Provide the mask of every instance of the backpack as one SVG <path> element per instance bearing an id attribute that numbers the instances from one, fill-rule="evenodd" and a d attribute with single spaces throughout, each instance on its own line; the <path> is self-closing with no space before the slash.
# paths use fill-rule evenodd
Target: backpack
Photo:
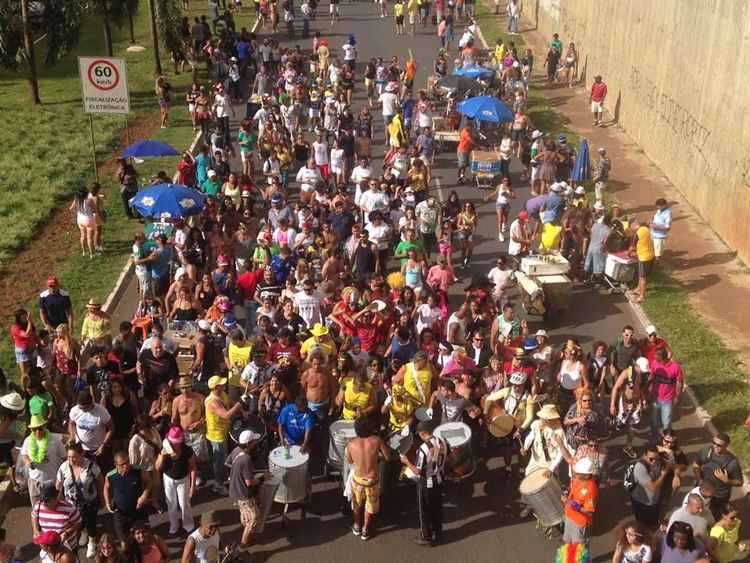
<path id="1" fill-rule="evenodd" d="M 625 468 L 623 479 L 623 485 L 627 493 L 631 494 L 634 490 L 637 485 L 634 473 L 636 465 L 642 461 L 639 459 L 633 461 L 628 464 Z"/>

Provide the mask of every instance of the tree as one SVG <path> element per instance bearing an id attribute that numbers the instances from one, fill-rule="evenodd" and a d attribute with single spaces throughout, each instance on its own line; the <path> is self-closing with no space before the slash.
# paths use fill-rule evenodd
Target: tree
<path id="1" fill-rule="evenodd" d="M 135 45 L 134 15 L 138 12 L 139 0 L 110 0 L 110 20 L 119 28 L 124 26 L 126 19 L 129 26 L 130 43 Z"/>
<path id="2" fill-rule="evenodd" d="M 162 69 L 159 51 L 159 41 L 161 40 L 170 52 L 174 52 L 182 48 L 182 40 L 180 31 L 182 14 L 181 7 L 177 0 L 148 0 L 150 13 L 152 42 L 153 40 L 155 74 L 162 74 Z"/>
<path id="3" fill-rule="evenodd" d="M 148 0 L 150 16 L 150 26 L 153 46 L 154 66 L 154 70 L 155 74 L 160 75 L 162 74 L 162 70 L 159 51 L 159 37 L 157 17 L 155 2 L 157 0 Z"/>
<path id="4" fill-rule="evenodd" d="M 25 50 L 29 68 L 29 76 L 28 80 L 30 88 L 30 92 L 31 100 L 33 105 L 41 105 L 39 90 L 34 45 L 31 28 L 28 0 L 21 0 L 22 24 Z"/>

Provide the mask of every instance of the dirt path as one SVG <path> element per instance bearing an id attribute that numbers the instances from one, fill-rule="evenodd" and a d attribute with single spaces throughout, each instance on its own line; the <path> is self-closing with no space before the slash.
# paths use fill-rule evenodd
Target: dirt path
<path id="1" fill-rule="evenodd" d="M 572 89 L 563 85 L 541 89 L 550 105 L 570 120 L 569 129 L 588 139 L 594 153 L 597 147 L 606 147 L 613 164 L 611 192 L 628 210 L 648 220 L 654 211 L 654 202 L 659 196 L 669 200 L 673 213 L 673 225 L 664 258 L 664 263 L 670 274 L 690 295 L 691 303 L 704 319 L 710 328 L 719 335 L 728 347 L 737 351 L 746 371 L 750 365 L 750 291 L 750 270 L 736 257 L 736 253 L 724 243 L 678 190 L 648 158 L 636 143 L 610 119 L 604 128 L 593 127 L 588 101 L 588 88 L 584 84 Z M 533 24 L 526 19 L 521 26 L 523 38 L 533 50 L 538 61 L 542 62 L 549 39 L 533 29 Z M 502 14 L 498 17 L 501 26 L 506 27 L 506 17 Z M 595 68 L 588 75 L 595 75 Z"/>

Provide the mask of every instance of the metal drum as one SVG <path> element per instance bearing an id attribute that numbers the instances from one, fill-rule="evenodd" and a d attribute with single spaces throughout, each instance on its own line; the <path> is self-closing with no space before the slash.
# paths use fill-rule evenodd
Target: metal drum
<path id="1" fill-rule="evenodd" d="M 258 517 L 257 527 L 254 533 L 260 534 L 263 530 L 280 483 L 279 479 L 276 476 L 265 479 L 261 484 L 258 492 L 257 501 L 259 514 Z"/>
<path id="2" fill-rule="evenodd" d="M 425 421 L 429 421 L 433 419 L 428 413 L 426 407 L 420 407 L 415 410 L 415 416 L 416 420 L 420 422 Z"/>
<path id="3" fill-rule="evenodd" d="M 346 456 L 345 452 L 347 444 L 356 436 L 354 425 L 354 421 L 339 420 L 331 424 L 329 429 L 330 435 L 330 441 L 328 455 L 328 464 L 340 470 L 341 470 Z"/>
<path id="4" fill-rule="evenodd" d="M 295 445 L 289 447 L 288 455 L 285 447 L 278 447 L 269 454 L 269 470 L 279 481 L 279 485 L 274 497 L 274 502 L 289 504 L 305 501 L 308 497 L 309 454 L 302 454 L 300 446 Z"/>
<path id="5" fill-rule="evenodd" d="M 562 523 L 564 519 L 564 507 L 561 499 L 562 489 L 557 479 L 553 474 L 550 478 L 544 477 L 545 469 L 540 469 L 526 476 L 521 483 L 519 490 L 522 496 L 522 500 L 533 510 L 539 523 L 544 527 L 551 527 Z"/>
<path id="6" fill-rule="evenodd" d="M 389 435 L 386 442 L 390 449 L 394 451 L 394 455 L 397 456 L 403 455 L 407 455 L 412 446 L 414 439 L 412 435 L 402 436 L 399 430 Z"/>
<path id="7" fill-rule="evenodd" d="M 451 422 L 439 426 L 435 429 L 434 434 L 446 440 L 450 447 L 450 453 L 446 462 L 446 468 L 449 479 L 460 480 L 469 477 L 474 473 L 476 466 L 471 447 L 471 440 L 472 432 L 470 428 L 467 424 L 460 422 Z"/>
<path id="8" fill-rule="evenodd" d="M 268 452 L 268 444 L 266 440 L 267 434 L 267 428 L 265 423 L 258 416 L 246 414 L 233 419 L 230 425 L 229 433 L 231 440 L 235 446 L 239 444 L 239 436 L 245 430 L 251 430 L 261 436 L 257 443 L 253 448 L 250 454 L 256 469 L 265 468 Z"/>

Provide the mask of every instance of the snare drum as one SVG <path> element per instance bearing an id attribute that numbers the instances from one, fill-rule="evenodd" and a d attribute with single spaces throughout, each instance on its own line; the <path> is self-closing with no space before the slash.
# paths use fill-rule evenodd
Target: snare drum
<path id="1" fill-rule="evenodd" d="M 564 509 L 561 497 L 562 490 L 557 478 L 553 475 L 548 478 L 544 476 L 545 469 L 539 469 L 526 476 L 521 483 L 519 490 L 525 503 L 533 510 L 539 523 L 544 527 L 551 527 L 562 523 L 564 519 Z"/>
<path id="2" fill-rule="evenodd" d="M 340 470 L 341 470 L 344 464 L 346 457 L 346 446 L 356 435 L 354 427 L 354 421 L 339 420 L 331 424 L 329 429 L 330 435 L 330 441 L 328 455 L 328 464 Z"/>
<path id="3" fill-rule="evenodd" d="M 470 428 L 467 424 L 460 422 L 453 422 L 439 425 L 434 432 L 435 435 L 446 440 L 450 447 L 450 453 L 446 462 L 446 468 L 449 479 L 460 480 L 469 477 L 474 473 L 476 466 L 471 447 L 471 440 L 472 432 Z"/>
<path id="4" fill-rule="evenodd" d="M 279 503 L 288 504 L 305 501 L 308 497 L 309 482 L 308 475 L 309 454 L 302 453 L 300 445 L 289 446 L 289 458 L 287 456 L 285 447 L 276 447 L 269 455 L 269 470 L 279 481 L 279 485 L 274 497 L 274 501 Z"/>
<path id="5" fill-rule="evenodd" d="M 415 417 L 418 422 L 427 421 L 433 420 L 432 418 L 428 413 L 426 407 L 420 407 L 415 410 Z"/>

